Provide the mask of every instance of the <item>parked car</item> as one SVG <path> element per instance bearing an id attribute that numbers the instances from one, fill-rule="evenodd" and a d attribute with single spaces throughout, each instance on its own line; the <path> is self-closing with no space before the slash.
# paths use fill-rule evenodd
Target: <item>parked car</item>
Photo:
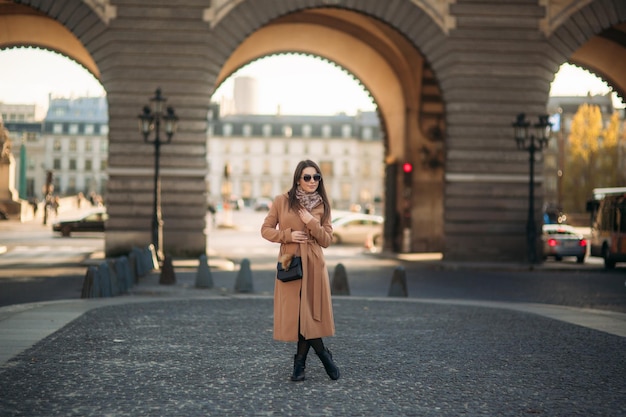
<path id="1" fill-rule="evenodd" d="M 79 218 L 70 220 L 64 220 L 55 222 L 52 227 L 53 231 L 60 232 L 62 236 L 69 236 L 75 232 L 105 232 L 105 223 L 108 218 L 108 214 L 104 211 L 99 210 L 99 211 L 92 212 Z"/>
<path id="2" fill-rule="evenodd" d="M 332 221 L 333 233 L 333 243 L 338 244 L 355 244 L 364 245 L 370 237 L 376 245 L 382 236 L 384 219 L 382 216 L 357 213 L 350 213 L 334 217 Z"/>
<path id="3" fill-rule="evenodd" d="M 571 226 L 560 224 L 544 224 L 542 237 L 543 243 L 543 256 L 545 260 L 548 257 L 554 257 L 556 261 L 560 261 L 565 257 L 576 257 L 578 263 L 583 263 L 587 253 L 587 240 Z"/>
<path id="4" fill-rule="evenodd" d="M 255 202 L 254 206 L 254 210 L 257 211 L 269 211 L 272 205 L 272 200 L 268 198 L 258 198 Z"/>

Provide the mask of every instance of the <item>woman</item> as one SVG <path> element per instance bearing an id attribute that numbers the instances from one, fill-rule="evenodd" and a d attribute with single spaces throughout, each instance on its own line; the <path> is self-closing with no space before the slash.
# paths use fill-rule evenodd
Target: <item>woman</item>
<path id="1" fill-rule="evenodd" d="M 301 280 L 286 282 L 276 280 L 274 291 L 274 339 L 289 342 L 298 342 L 291 381 L 301 381 L 305 379 L 305 362 L 310 347 L 312 347 L 320 359 L 329 377 L 334 380 L 339 378 L 340 372 L 333 360 L 331 352 L 323 345 L 322 337 L 333 336 L 335 331 L 328 273 L 322 249 L 330 245 L 332 238 L 331 211 L 320 170 L 317 164 L 310 160 L 300 161 L 295 170 L 291 189 L 285 194 L 280 195 L 275 198 L 261 229 L 262 237 L 272 242 L 280 243 L 279 260 L 285 260 L 293 255 L 302 257 L 303 276 Z"/>

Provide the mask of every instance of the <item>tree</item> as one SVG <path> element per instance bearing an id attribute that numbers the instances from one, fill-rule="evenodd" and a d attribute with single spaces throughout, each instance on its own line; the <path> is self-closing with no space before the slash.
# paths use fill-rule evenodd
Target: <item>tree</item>
<path id="1" fill-rule="evenodd" d="M 620 135 L 620 119 L 617 111 L 612 114 L 606 127 L 603 126 L 602 114 L 598 105 L 585 104 L 580 105 L 573 118 L 565 150 L 565 165 L 563 183 L 564 192 L 563 203 L 563 209 L 567 212 L 581 213 L 585 211 L 586 203 L 591 196 L 593 188 L 619 186 L 623 176 L 618 170 L 619 162 L 618 148 Z"/>

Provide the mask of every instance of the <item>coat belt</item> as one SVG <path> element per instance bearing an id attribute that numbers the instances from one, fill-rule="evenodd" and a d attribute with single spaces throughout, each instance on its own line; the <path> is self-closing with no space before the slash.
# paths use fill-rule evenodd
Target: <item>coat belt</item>
<path id="1" fill-rule="evenodd" d="M 322 276 L 316 279 L 313 277 L 309 277 L 314 280 L 313 282 L 312 307 L 312 316 L 315 321 L 321 321 L 322 301 Z M 306 247 L 300 247 L 300 253 L 302 254 L 306 252 L 307 256 L 302 256 L 302 262 L 304 271 L 308 271 L 308 251 Z M 301 245 L 306 245 L 307 243 L 318 242 L 314 239 L 310 239 L 305 242 L 302 242 Z"/>

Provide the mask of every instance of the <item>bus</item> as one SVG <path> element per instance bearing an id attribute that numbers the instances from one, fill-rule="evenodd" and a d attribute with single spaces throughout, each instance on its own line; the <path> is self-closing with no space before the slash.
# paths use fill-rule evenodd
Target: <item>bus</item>
<path id="1" fill-rule="evenodd" d="M 591 214 L 590 252 L 590 256 L 600 257 L 604 259 L 604 264 L 606 269 L 610 269 L 614 268 L 617 262 L 626 262 L 626 187 L 615 187 L 611 188 L 599 188 L 593 189 L 593 199 L 587 202 L 587 209 Z"/>

